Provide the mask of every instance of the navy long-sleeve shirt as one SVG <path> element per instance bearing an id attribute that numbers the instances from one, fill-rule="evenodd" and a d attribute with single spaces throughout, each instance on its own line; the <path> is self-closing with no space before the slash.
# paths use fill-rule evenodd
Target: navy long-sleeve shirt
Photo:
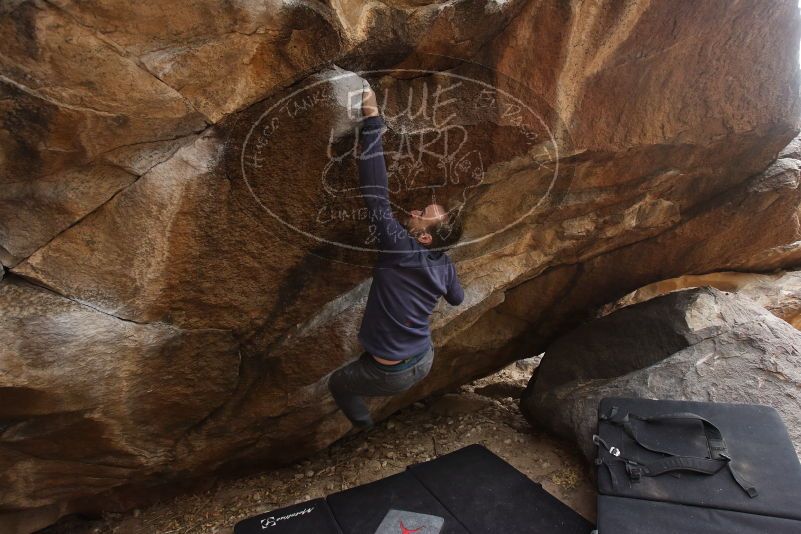
<path id="1" fill-rule="evenodd" d="M 448 255 L 440 251 L 431 251 L 412 237 L 393 215 L 388 195 L 388 181 L 382 141 L 385 124 L 381 116 L 365 117 L 361 124 L 359 164 L 360 190 L 368 209 L 370 227 L 377 239 L 380 249 L 358 337 L 362 345 L 369 353 L 389 360 L 401 360 L 427 350 L 431 342 L 429 319 L 440 297 L 444 296 L 449 305 L 459 305 L 465 297 L 455 269 Z"/>

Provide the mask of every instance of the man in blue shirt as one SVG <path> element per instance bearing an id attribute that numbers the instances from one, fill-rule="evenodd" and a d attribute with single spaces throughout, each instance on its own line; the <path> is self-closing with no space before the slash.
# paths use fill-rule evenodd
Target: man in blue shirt
<path id="1" fill-rule="evenodd" d="M 460 219 L 451 216 L 440 204 L 431 204 L 420 210 L 411 210 L 402 225 L 393 215 L 388 195 L 388 182 L 382 140 L 385 124 L 378 111 L 374 92 L 369 87 L 364 90 L 358 161 L 361 193 L 368 208 L 370 227 L 379 242 L 380 249 L 358 338 L 365 350 L 358 359 L 332 373 L 329 382 L 329 388 L 336 402 L 357 430 L 374 426 L 369 411 L 362 397 L 391 395 L 407 390 L 426 376 L 431 369 L 434 353 L 429 327 L 429 318 L 441 295 L 452 305 L 460 305 L 464 296 L 455 268 L 445 251 L 458 241 L 462 232 Z"/>

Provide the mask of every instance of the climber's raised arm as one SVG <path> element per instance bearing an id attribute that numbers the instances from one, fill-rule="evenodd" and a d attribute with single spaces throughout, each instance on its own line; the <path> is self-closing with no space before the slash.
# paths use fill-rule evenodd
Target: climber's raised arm
<path id="1" fill-rule="evenodd" d="M 382 135 L 386 128 L 383 118 L 379 115 L 374 92 L 370 89 L 366 89 L 363 99 L 362 111 L 364 118 L 362 119 L 359 144 L 358 164 L 360 183 L 360 192 L 367 206 L 369 216 L 368 221 L 378 238 L 382 250 L 403 249 L 408 248 L 407 230 L 394 218 L 388 194 L 388 180 L 382 140 Z"/>

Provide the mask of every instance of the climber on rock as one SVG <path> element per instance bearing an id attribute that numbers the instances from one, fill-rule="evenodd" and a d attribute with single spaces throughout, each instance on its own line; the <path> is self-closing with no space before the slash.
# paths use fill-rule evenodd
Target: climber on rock
<path id="1" fill-rule="evenodd" d="M 380 249 L 358 337 L 364 351 L 359 358 L 332 373 L 328 385 L 337 404 L 357 430 L 373 427 L 373 422 L 363 397 L 393 395 L 409 389 L 428 375 L 433 362 L 434 350 L 429 327 L 429 318 L 441 295 L 451 305 L 459 305 L 465 298 L 454 266 L 445 251 L 458 242 L 462 232 L 460 217 L 450 215 L 442 205 L 433 203 L 420 210 L 411 210 L 402 225 L 393 215 L 388 195 L 388 178 L 382 143 L 385 124 L 378 110 L 375 94 L 366 81 L 362 98 L 362 114 L 358 158 L 360 190 L 369 211 L 369 223 L 374 226 Z"/>

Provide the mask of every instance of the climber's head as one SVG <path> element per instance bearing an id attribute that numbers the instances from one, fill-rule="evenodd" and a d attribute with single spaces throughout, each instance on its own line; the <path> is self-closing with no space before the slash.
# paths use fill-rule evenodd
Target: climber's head
<path id="1" fill-rule="evenodd" d="M 405 221 L 406 230 L 421 244 L 432 249 L 447 249 L 451 247 L 461 238 L 462 228 L 460 220 L 456 213 L 449 213 L 442 205 L 433 203 L 420 210 L 411 210 Z"/>

